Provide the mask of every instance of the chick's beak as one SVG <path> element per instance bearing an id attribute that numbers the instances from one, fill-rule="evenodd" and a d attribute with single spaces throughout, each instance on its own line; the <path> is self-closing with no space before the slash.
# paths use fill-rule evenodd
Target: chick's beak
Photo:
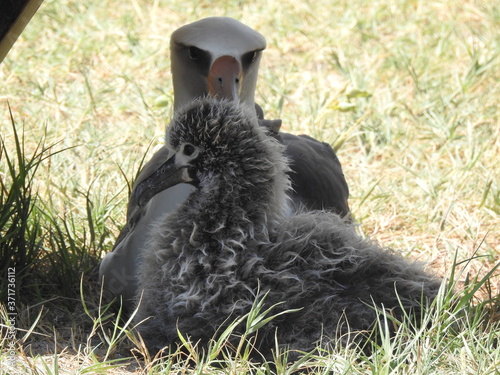
<path id="1" fill-rule="evenodd" d="M 137 185 L 132 194 L 131 200 L 135 201 L 138 206 L 142 207 L 146 205 L 152 197 L 164 190 L 181 183 L 194 183 L 196 179 L 191 176 L 190 169 L 186 165 L 180 166 L 176 165 L 175 159 L 175 155 L 173 155 L 154 172 L 150 176 L 146 178 Z"/>

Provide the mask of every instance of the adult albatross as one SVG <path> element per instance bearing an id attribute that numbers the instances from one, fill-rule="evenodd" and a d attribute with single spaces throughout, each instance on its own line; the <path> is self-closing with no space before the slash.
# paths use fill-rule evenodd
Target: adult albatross
<path id="1" fill-rule="evenodd" d="M 335 213 L 324 211 L 314 211 L 292 214 L 288 208 L 290 184 L 286 157 L 282 154 L 284 147 L 260 125 L 244 104 L 210 98 L 195 101 L 183 111 L 178 111 L 167 129 L 166 143 L 173 155 L 158 170 L 140 184 L 133 199 L 143 206 L 154 194 L 149 187 L 160 190 L 182 182 L 193 184 L 196 188 L 186 201 L 174 211 L 160 219 L 153 228 L 148 248 L 143 254 L 139 272 L 139 305 L 136 321 L 148 348 L 154 353 L 179 341 L 178 332 L 205 348 L 215 335 L 224 331 L 232 321 L 249 313 L 256 299 L 265 296 L 263 311 L 275 305 L 273 314 L 293 310 L 277 317 L 256 333 L 255 348 L 269 360 L 276 341 L 294 350 L 309 352 L 321 344 L 326 347 L 351 334 L 370 331 L 378 318 L 375 307 L 383 309 L 400 321 L 412 315 L 417 326 L 422 318 L 422 305 L 436 298 L 441 282 L 415 264 L 373 242 L 359 236 L 352 225 Z M 243 322 L 236 330 L 240 335 L 245 326 Z"/>
<path id="2" fill-rule="evenodd" d="M 290 174 L 293 190 L 289 193 L 294 204 L 292 209 L 329 209 L 344 216 L 350 214 L 347 202 L 348 189 L 339 160 L 330 146 L 307 136 L 300 136 L 279 132 L 280 120 L 264 120 L 262 111 L 254 102 L 255 89 L 261 55 L 266 46 L 265 38 L 259 33 L 238 21 L 227 17 L 210 17 L 181 27 L 172 34 L 170 43 L 172 76 L 174 89 L 174 110 L 178 110 L 197 98 L 209 95 L 213 97 L 239 101 L 253 107 L 261 125 L 271 129 L 279 141 L 286 146 L 285 153 L 291 161 L 291 170 Z M 144 206 L 139 206 L 134 199 L 130 199 L 127 210 L 127 222 L 116 242 L 114 249 L 103 258 L 99 274 L 106 296 L 121 298 L 124 309 L 130 311 L 137 286 L 137 268 L 138 258 L 146 246 L 151 228 L 165 214 L 171 212 L 188 197 L 194 188 L 187 184 L 179 184 L 156 194 Z M 169 148 L 162 147 L 143 168 L 134 184 L 132 196 L 136 195 L 137 186 L 148 176 L 155 172 L 170 156 Z"/>

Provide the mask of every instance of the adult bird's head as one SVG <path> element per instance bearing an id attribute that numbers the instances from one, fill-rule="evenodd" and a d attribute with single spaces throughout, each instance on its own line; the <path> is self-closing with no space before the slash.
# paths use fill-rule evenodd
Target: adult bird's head
<path id="1" fill-rule="evenodd" d="M 236 199 L 250 199 L 256 202 L 266 200 L 266 204 L 279 206 L 276 212 L 288 204 L 287 192 L 290 188 L 290 182 L 287 175 L 289 168 L 284 152 L 284 146 L 268 133 L 267 129 L 259 125 L 258 120 L 252 112 L 252 108 L 245 104 L 214 98 L 203 98 L 194 101 L 184 109 L 177 111 L 166 132 L 166 146 L 171 152 L 172 156 L 151 175 L 138 184 L 132 197 L 139 206 L 144 206 L 150 199 L 161 191 L 180 183 L 190 183 L 205 193 L 229 189 L 229 194 Z"/>
<path id="2" fill-rule="evenodd" d="M 262 51 L 266 48 L 266 42 L 264 37 L 253 29 L 234 19 L 226 17 L 209 17 L 184 26 L 176 30 L 171 37 L 171 65 L 174 89 L 174 105 L 175 109 L 183 107 L 194 99 L 208 95 L 221 99 L 237 100 L 244 102 L 253 107 L 255 90 L 259 65 Z"/>

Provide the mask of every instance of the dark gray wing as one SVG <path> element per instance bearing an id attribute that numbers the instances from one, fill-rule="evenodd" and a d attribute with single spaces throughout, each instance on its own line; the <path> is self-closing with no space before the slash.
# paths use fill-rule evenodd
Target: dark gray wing
<path id="1" fill-rule="evenodd" d="M 307 210 L 316 210 L 327 209 L 344 216 L 349 214 L 348 200 L 349 190 L 338 158 L 329 144 L 318 141 L 306 135 L 294 135 L 286 133 L 279 133 L 277 137 L 286 147 L 286 154 L 290 161 L 292 186 L 294 190 L 292 198 L 296 206 L 302 205 Z"/>
<path id="2" fill-rule="evenodd" d="M 135 190 L 138 184 L 157 170 L 169 157 L 169 150 L 164 146 L 160 148 L 144 166 L 137 176 L 132 188 L 131 197 L 135 195 Z M 125 225 L 118 236 L 113 249 L 121 242 L 134 227 L 136 223 L 142 216 L 144 212 L 136 203 L 135 199 L 129 199 L 127 210 L 127 221 Z"/>

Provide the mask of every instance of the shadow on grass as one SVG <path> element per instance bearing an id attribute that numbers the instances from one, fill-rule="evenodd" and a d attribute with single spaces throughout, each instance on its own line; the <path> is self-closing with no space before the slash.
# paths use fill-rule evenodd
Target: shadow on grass
<path id="1" fill-rule="evenodd" d="M 68 149 L 55 150 L 56 144 L 47 146 L 44 138 L 39 141 L 34 151 L 29 154 L 25 148 L 24 131 L 20 134 L 9 106 L 10 118 L 13 131 L 14 150 L 8 150 L 5 139 L 0 137 L 0 160 L 6 167 L 5 173 L 0 175 L 0 256 L 1 261 L 0 274 L 9 276 L 0 279 L 0 295 L 2 301 L 7 301 L 9 295 L 14 299 L 17 306 L 45 303 L 57 297 L 56 305 L 75 306 L 79 301 L 79 285 L 81 274 L 84 273 L 97 279 L 96 272 L 104 240 L 109 234 L 102 226 L 96 227 L 89 193 L 84 194 L 87 202 L 87 222 L 77 222 L 71 214 L 62 216 L 56 209 L 40 199 L 36 190 L 37 173 L 44 162 L 48 161 L 51 157 Z"/>

